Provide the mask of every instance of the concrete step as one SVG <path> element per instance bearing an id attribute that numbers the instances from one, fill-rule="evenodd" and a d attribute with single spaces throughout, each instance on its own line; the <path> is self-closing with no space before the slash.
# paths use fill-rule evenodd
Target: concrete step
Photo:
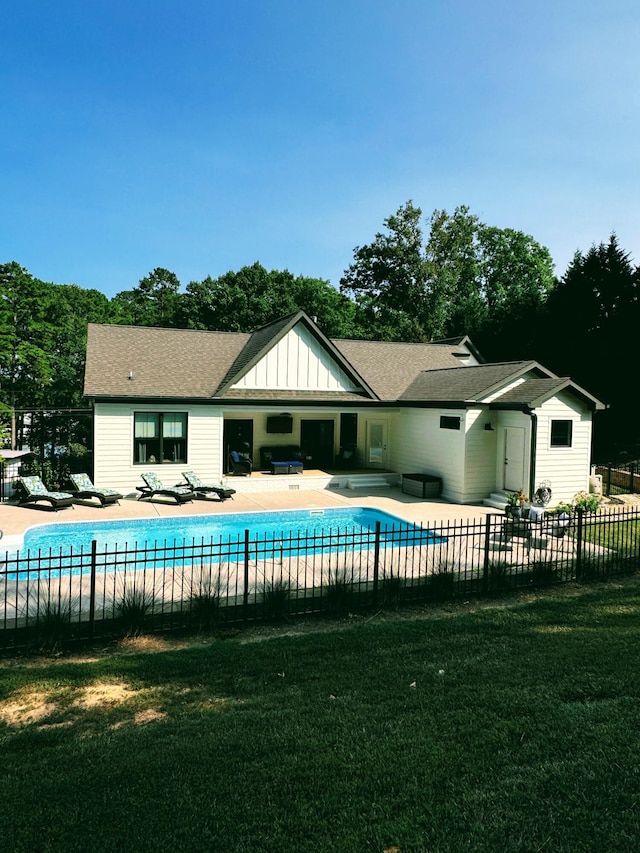
<path id="1" fill-rule="evenodd" d="M 507 500 L 507 492 L 495 492 L 483 499 L 483 505 L 491 507 L 500 510 L 504 510 Z"/>
<path id="2" fill-rule="evenodd" d="M 360 475 L 357 477 L 348 479 L 347 484 L 347 488 L 355 490 L 356 489 L 371 489 L 390 488 L 391 485 L 387 479 L 381 475 Z"/>

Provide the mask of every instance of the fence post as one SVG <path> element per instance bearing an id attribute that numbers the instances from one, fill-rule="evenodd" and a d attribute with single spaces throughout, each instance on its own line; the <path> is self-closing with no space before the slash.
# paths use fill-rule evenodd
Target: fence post
<path id="1" fill-rule="evenodd" d="M 96 591 L 97 552 L 97 541 L 93 539 L 91 545 L 90 583 L 90 610 L 89 615 L 90 639 L 93 640 L 95 633 L 95 613 Z"/>
<path id="2" fill-rule="evenodd" d="M 630 487 L 629 491 L 632 495 L 635 491 L 634 486 L 635 482 L 634 478 L 635 470 L 635 462 L 631 462 L 629 470 L 630 476 Z"/>
<path id="3" fill-rule="evenodd" d="M 609 497 L 611 496 L 611 478 L 612 466 L 610 462 L 607 467 L 607 487 L 606 496 Z"/>
<path id="4" fill-rule="evenodd" d="M 244 574 L 243 597 L 243 616 L 245 621 L 248 621 L 249 586 L 249 530 L 245 528 L 244 545 Z"/>
<path id="5" fill-rule="evenodd" d="M 491 529 L 492 519 L 493 515 L 489 512 L 485 519 L 485 538 L 484 547 L 483 570 L 482 588 L 484 593 L 488 590 L 489 570 L 489 548 Z"/>
<path id="6" fill-rule="evenodd" d="M 576 579 L 580 580 L 582 569 L 583 531 L 583 518 L 584 510 L 580 509 L 576 510 L 578 519 L 577 528 L 576 555 Z"/>
<path id="7" fill-rule="evenodd" d="M 374 607 L 378 602 L 378 592 L 379 570 L 380 538 L 380 527 L 381 529 L 380 521 L 376 521 L 375 526 L 374 555 L 374 565 L 373 588 L 373 599 Z"/>

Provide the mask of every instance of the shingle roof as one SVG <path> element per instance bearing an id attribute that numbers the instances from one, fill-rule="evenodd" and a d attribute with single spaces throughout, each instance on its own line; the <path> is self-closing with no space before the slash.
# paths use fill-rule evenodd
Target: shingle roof
<path id="1" fill-rule="evenodd" d="M 575 395 L 576 394 L 592 405 L 597 409 L 603 409 L 604 405 L 580 386 L 567 377 L 556 377 L 552 378 L 531 378 L 502 394 L 495 399 L 494 404 L 498 407 L 506 405 L 525 405 L 532 409 L 538 408 L 542 403 L 566 389 Z"/>
<path id="2" fill-rule="evenodd" d="M 461 369 L 460 361 L 453 354 L 458 348 L 454 345 L 445 345 L 345 340 L 335 340 L 334 344 L 346 358 L 366 380 L 379 398 L 386 401 L 396 401 L 421 371 L 433 370 L 446 367 Z"/>
<path id="3" fill-rule="evenodd" d="M 567 379 L 559 379 L 536 363 L 530 361 L 462 366 L 456 355 L 460 345 L 459 339 L 432 344 L 337 340 L 328 340 L 302 311 L 261 328 L 252 334 L 89 324 L 84 395 L 96 399 L 118 398 L 239 401 L 337 403 L 376 401 L 389 403 L 476 402 L 498 394 L 494 404 L 534 406 L 566 387 L 599 409 L 603 404 Z M 232 384 L 299 320 L 304 323 L 333 357 L 362 387 L 362 392 L 297 391 L 230 388 Z M 499 390 L 509 381 L 528 374 L 525 382 L 501 395 Z"/>
<path id="4" fill-rule="evenodd" d="M 89 397 L 130 397 L 211 398 L 223 379 L 229 366 L 236 358 L 249 339 L 249 334 L 89 324 L 84 394 Z"/>
<path id="5" fill-rule="evenodd" d="M 239 399 L 242 392 L 228 388 L 299 316 L 295 315 L 268 325 L 251 334 L 89 324 L 84 394 L 89 397 L 143 397 L 189 399 Z M 383 401 L 395 401 L 420 371 L 444 367 L 460 367 L 455 345 L 441 345 L 323 339 L 341 363 L 363 384 L 364 392 Z M 273 395 L 266 391 L 247 395 L 252 399 L 295 399 L 304 395 L 277 392 Z M 334 393 L 318 394 L 313 399 L 337 399 Z M 348 394 L 341 399 L 362 400 L 362 395 Z"/>
<path id="6" fill-rule="evenodd" d="M 421 372 L 399 397 L 402 402 L 479 402 L 498 390 L 501 386 L 510 381 L 514 381 L 526 371 L 540 369 L 536 362 L 523 361 L 519 362 L 500 363 L 426 371 Z"/>

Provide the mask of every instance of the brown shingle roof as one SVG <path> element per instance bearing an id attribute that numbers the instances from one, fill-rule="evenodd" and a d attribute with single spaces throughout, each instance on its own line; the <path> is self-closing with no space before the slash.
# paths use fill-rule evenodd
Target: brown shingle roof
<path id="1" fill-rule="evenodd" d="M 211 398 L 223 379 L 229 366 L 235 359 L 250 337 L 249 334 L 89 324 L 84 394 L 89 397 L 124 397 Z"/>
<path id="2" fill-rule="evenodd" d="M 321 402 L 346 403 L 378 400 L 382 402 L 476 402 L 496 392 L 510 380 L 528 373 L 528 380 L 497 398 L 496 405 L 535 405 L 565 387 L 599 408 L 600 402 L 567 379 L 558 379 L 535 362 L 518 362 L 461 366 L 456 354 L 460 341 L 431 344 L 336 340 L 327 340 L 302 311 L 261 328 L 252 334 L 89 324 L 84 395 L 98 399 L 121 398 L 192 400 L 247 400 L 269 403 Z M 235 389 L 228 387 L 299 319 L 304 322 L 343 368 L 362 384 L 362 393 L 344 392 Z"/>
<path id="3" fill-rule="evenodd" d="M 378 397 L 385 401 L 396 401 L 421 371 L 431 370 L 448 367 L 461 369 L 460 362 L 453 354 L 458 348 L 454 345 L 362 341 L 350 340 L 334 340 L 333 342 L 343 355 L 367 381 Z"/>
<path id="4" fill-rule="evenodd" d="M 489 364 L 428 371 L 421 372 L 405 391 L 400 396 L 400 400 L 407 402 L 479 402 L 508 382 L 513 381 L 527 371 L 540 369 L 535 362 L 522 361 L 517 362 Z"/>
<path id="5" fill-rule="evenodd" d="M 564 390 L 578 396 L 597 409 L 603 409 L 604 405 L 580 386 L 567 377 L 555 378 L 530 378 L 496 398 L 493 405 L 499 408 L 502 405 L 525 405 L 532 409 L 538 408 L 542 403 Z"/>

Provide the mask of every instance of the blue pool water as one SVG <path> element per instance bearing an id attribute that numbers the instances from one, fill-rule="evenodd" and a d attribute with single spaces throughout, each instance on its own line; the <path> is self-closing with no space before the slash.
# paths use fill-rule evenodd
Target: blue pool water
<path id="1" fill-rule="evenodd" d="M 288 539 L 299 534 L 303 536 L 324 533 L 348 533 L 375 529 L 376 522 L 380 522 L 385 541 L 406 539 L 407 533 L 411 533 L 412 544 L 428 544 L 436 539 L 433 533 L 380 510 L 361 507 L 318 509 L 290 511 L 245 513 L 167 518 L 138 519 L 129 521 L 119 520 L 41 525 L 25 532 L 22 554 L 53 551 L 66 553 L 91 550 L 92 540 L 96 540 L 98 549 L 107 550 L 161 546 L 195 542 L 216 542 L 243 539 L 245 530 L 249 530 L 250 540 L 259 537 Z"/>

